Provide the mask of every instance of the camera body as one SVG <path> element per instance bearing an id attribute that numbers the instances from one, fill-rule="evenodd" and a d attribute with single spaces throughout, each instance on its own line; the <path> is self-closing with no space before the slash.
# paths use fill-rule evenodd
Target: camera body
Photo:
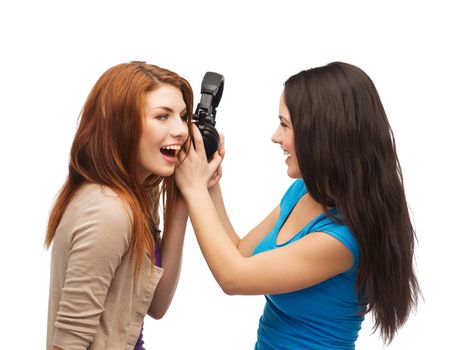
<path id="1" fill-rule="evenodd" d="M 203 138 L 207 159 L 210 160 L 214 153 L 218 149 L 219 139 L 219 135 L 215 127 L 216 121 L 215 119 L 218 105 L 221 99 L 224 87 L 224 77 L 218 73 L 212 72 L 206 72 L 203 78 L 201 86 L 201 99 L 197 106 L 196 110 L 192 117 L 200 131 Z"/>

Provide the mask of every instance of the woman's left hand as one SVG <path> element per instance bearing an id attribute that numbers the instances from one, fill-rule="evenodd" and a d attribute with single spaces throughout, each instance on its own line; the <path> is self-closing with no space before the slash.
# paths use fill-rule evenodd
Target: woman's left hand
<path id="1" fill-rule="evenodd" d="M 185 197 L 194 191 L 200 191 L 207 190 L 208 186 L 216 184 L 221 176 L 221 169 L 220 167 L 222 160 L 219 150 L 215 152 L 210 162 L 207 162 L 202 136 L 197 126 L 193 124 L 194 147 L 190 146 L 188 151 L 181 149 L 178 154 L 179 165 L 176 167 L 175 174 L 176 183 L 181 193 Z M 224 153 L 224 147 L 222 151 Z"/>

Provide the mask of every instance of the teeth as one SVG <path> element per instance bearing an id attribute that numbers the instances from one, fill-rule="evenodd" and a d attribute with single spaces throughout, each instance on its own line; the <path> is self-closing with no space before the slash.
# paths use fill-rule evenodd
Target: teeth
<path id="1" fill-rule="evenodd" d="M 181 146 L 179 145 L 170 145 L 168 146 L 161 147 L 164 149 L 171 150 L 176 150 L 176 151 L 180 150 Z"/>
<path id="2" fill-rule="evenodd" d="M 283 149 L 283 153 L 285 156 L 289 156 L 290 154 L 288 151 L 284 150 Z"/>

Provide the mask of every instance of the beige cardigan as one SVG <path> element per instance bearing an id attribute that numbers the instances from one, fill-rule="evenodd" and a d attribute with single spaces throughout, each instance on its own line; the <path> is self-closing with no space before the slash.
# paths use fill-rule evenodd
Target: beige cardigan
<path id="1" fill-rule="evenodd" d="M 54 237 L 52 251 L 48 318 L 47 349 L 51 349 L 54 345 L 66 350 L 90 349 L 95 350 L 101 349 L 118 350 L 133 349 L 140 333 L 143 320 L 151 303 L 155 289 L 164 270 L 155 266 L 152 274 L 151 261 L 145 256 L 138 280 L 134 279 L 134 260 L 128 253 L 131 237 L 132 226 L 128 211 L 116 194 L 109 188 L 93 184 L 86 184 L 74 196 L 64 214 Z"/>

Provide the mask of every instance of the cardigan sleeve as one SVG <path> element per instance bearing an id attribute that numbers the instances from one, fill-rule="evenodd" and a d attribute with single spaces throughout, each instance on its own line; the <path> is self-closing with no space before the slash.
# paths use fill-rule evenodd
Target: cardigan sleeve
<path id="1" fill-rule="evenodd" d="M 129 214 L 118 197 L 105 195 L 92 201 L 86 208 L 82 209 L 72 231 L 65 280 L 55 322 L 55 332 L 53 344 L 63 349 L 86 349 L 93 340 L 104 309 L 104 303 L 109 286 L 117 268 L 128 251 L 131 237 L 132 226 Z"/>

